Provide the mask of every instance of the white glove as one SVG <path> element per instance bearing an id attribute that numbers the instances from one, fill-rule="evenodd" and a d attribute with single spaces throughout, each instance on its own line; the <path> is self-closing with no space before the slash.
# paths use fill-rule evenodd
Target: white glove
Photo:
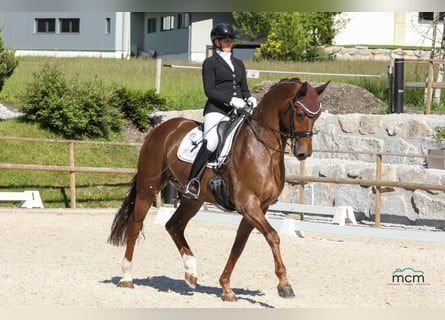
<path id="1" fill-rule="evenodd" d="M 253 96 L 249 97 L 247 100 L 247 104 L 251 106 L 253 110 L 254 109 L 257 107 L 257 99 Z"/>
<path id="2" fill-rule="evenodd" d="M 230 106 L 237 108 L 235 109 L 240 109 L 244 108 L 246 104 L 244 100 L 240 98 L 234 97 L 232 97 L 230 102 Z"/>

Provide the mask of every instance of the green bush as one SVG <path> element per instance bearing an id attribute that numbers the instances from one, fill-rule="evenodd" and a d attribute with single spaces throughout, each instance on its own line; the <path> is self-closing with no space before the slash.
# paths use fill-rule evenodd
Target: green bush
<path id="1" fill-rule="evenodd" d="M 163 110 L 167 110 L 166 101 L 165 99 L 156 94 L 154 89 L 146 90 L 133 90 L 123 87 L 114 88 L 110 102 L 114 107 L 119 108 L 124 113 L 126 118 L 130 119 L 140 131 L 145 131 L 150 124 L 151 126 L 151 121 L 148 115 L 154 111 Z"/>
<path id="2" fill-rule="evenodd" d="M 441 149 L 445 147 L 445 126 L 436 126 L 434 130 L 433 139 L 439 148 Z"/>
<path id="3" fill-rule="evenodd" d="M 3 86 L 5 80 L 13 74 L 14 70 L 17 66 L 18 62 L 15 58 L 15 50 L 9 50 L 5 48 L 3 38 L 1 37 L 1 33 L 2 29 L 0 27 L 0 91 L 2 90 Z"/>
<path id="4" fill-rule="evenodd" d="M 26 113 L 26 119 L 37 122 L 68 139 L 99 138 L 110 138 L 113 133 L 118 133 L 122 131 L 123 115 L 120 109 L 110 104 L 109 100 L 111 95 L 101 82 L 89 80 L 80 81 L 76 78 L 69 78 L 64 75 L 59 66 L 46 63 L 40 72 L 33 73 L 33 80 L 27 84 L 23 99 L 23 109 Z"/>

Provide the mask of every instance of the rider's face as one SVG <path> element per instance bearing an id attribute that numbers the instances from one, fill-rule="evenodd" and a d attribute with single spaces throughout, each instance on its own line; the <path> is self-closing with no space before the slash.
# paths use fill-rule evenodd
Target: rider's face
<path id="1" fill-rule="evenodd" d="M 229 52 L 232 50 L 233 46 L 233 40 L 231 39 L 218 39 L 216 40 L 215 41 L 217 46 L 224 52 Z"/>

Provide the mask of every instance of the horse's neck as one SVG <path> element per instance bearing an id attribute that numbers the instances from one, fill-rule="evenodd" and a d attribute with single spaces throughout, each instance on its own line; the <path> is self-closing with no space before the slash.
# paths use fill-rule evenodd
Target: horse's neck
<path id="1" fill-rule="evenodd" d="M 282 150 L 286 144 L 287 138 L 283 134 L 280 129 L 280 124 L 279 111 L 273 108 L 269 108 L 265 107 L 267 108 L 258 109 L 253 118 L 257 120 L 253 122 L 253 129 L 258 135 L 257 139 L 259 139 L 272 150 Z"/>

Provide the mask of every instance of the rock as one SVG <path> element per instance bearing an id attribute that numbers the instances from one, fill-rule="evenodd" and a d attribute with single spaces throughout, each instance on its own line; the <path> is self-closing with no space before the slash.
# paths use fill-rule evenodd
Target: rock
<path id="1" fill-rule="evenodd" d="M 380 128 L 382 124 L 383 120 L 383 116 L 369 115 L 365 115 L 361 117 L 360 122 L 360 133 L 363 135 L 371 134 L 375 134 Z"/>
<path id="2" fill-rule="evenodd" d="M 433 225 L 439 227 L 445 227 L 445 197 L 444 195 L 437 197 L 430 195 L 424 191 L 416 190 L 413 194 L 413 204 L 418 216 L 419 224 L 426 225 Z"/>
<path id="3" fill-rule="evenodd" d="M 7 119 L 20 117 L 24 115 L 26 115 L 25 114 L 19 111 L 18 110 L 18 109 L 11 107 L 8 108 L 8 107 L 2 104 L 0 104 L 0 120 L 5 120 Z"/>

